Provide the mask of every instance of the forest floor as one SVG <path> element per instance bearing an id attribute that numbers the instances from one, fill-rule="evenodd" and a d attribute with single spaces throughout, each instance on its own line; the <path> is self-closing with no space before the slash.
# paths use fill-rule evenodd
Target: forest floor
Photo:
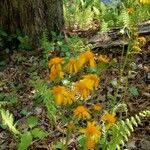
<path id="1" fill-rule="evenodd" d="M 36 74 L 40 76 L 45 82 L 45 83 L 49 81 L 48 74 L 48 69 L 40 69 L 41 50 L 37 50 L 36 52 L 30 51 L 26 51 L 16 52 L 12 54 L 9 58 L 8 64 L 0 70 L 0 86 L 1 98 L 10 101 L 10 103 L 7 107 L 14 116 L 15 123 L 17 120 L 17 125 L 20 130 L 25 130 L 28 128 L 25 122 L 26 116 L 32 114 L 37 115 L 40 121 L 39 126 L 43 129 L 48 131 L 50 130 L 44 106 L 42 104 L 38 105 L 35 101 L 35 94 L 34 96 L 35 91 L 30 83 L 30 80 L 33 80 L 33 76 Z M 147 45 L 141 54 L 140 54 L 135 57 L 135 61 L 137 68 L 136 73 L 129 79 L 129 83 L 137 87 L 139 95 L 134 97 L 129 94 L 128 93 L 125 100 L 128 107 L 128 116 L 133 115 L 143 110 L 150 110 L 150 45 Z M 127 144 L 128 150 L 150 150 L 150 120 L 146 119 L 140 125 L 135 131 L 132 135 Z M 114 67 L 111 67 L 102 74 L 101 77 L 100 87 L 97 92 L 97 96 L 104 104 L 106 100 L 107 101 L 106 97 L 106 93 L 112 90 L 109 84 L 110 80 L 114 79 L 114 78 L 118 73 L 118 69 Z M 16 148 L 15 138 L 13 136 L 9 131 L 4 129 L 0 127 L 0 150 L 15 150 Z M 34 150 L 38 150 L 51 149 L 49 145 L 52 141 L 52 137 L 48 136 L 50 137 L 44 141 L 33 141 L 31 147 Z M 126 149 L 125 147 L 122 149 Z"/>

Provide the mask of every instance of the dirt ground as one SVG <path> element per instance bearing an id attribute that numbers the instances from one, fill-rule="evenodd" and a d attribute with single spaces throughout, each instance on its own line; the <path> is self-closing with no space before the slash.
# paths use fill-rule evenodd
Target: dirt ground
<path id="1" fill-rule="evenodd" d="M 15 119 L 18 123 L 19 129 L 25 129 L 26 125 L 24 124 L 24 120 L 25 116 L 24 113 L 36 114 L 36 115 L 40 116 L 41 120 L 42 128 L 47 130 L 48 126 L 46 123 L 46 116 L 44 115 L 45 111 L 42 106 L 37 106 L 33 105 L 34 97 L 34 90 L 29 83 L 32 77 L 35 72 L 46 82 L 48 81 L 48 69 L 42 69 L 38 66 L 40 66 L 40 58 L 41 60 L 40 52 L 27 52 L 24 51 L 20 52 L 16 52 L 9 57 L 8 64 L 0 69 L 0 92 L 4 94 L 3 100 L 5 97 L 9 101 L 14 103 L 7 106 L 11 113 L 13 113 Z M 150 111 L 150 45 L 148 45 L 143 52 L 135 57 L 135 63 L 137 68 L 135 74 L 129 79 L 129 83 L 134 85 L 138 88 L 139 96 L 133 97 L 129 94 L 127 96 L 125 100 L 127 104 L 128 108 L 128 116 L 133 115 L 138 112 L 146 109 Z M 150 150 L 150 119 L 145 119 L 139 126 L 132 135 L 129 140 L 126 147 L 122 149 L 135 150 Z M 117 73 L 117 68 L 112 68 L 104 73 L 101 77 L 101 87 L 97 93 L 100 97 L 99 97 L 103 102 L 107 101 L 105 94 L 107 91 L 111 90 L 108 83 L 110 78 L 112 80 Z M 9 131 L 4 129 L 0 127 L 0 150 L 11 150 L 15 149 L 15 144 L 14 139 L 12 135 Z M 42 149 L 40 150 L 48 149 L 46 145 L 48 141 L 44 142 L 38 142 L 39 147 L 34 147 L 34 142 L 32 148 L 33 149 Z M 25 59 L 21 61 L 16 58 L 25 57 Z M 27 112 L 23 112 L 25 106 L 29 111 Z M 107 81 L 104 77 L 108 76 Z M 15 99 L 17 99 L 17 103 L 15 103 Z M 40 148 L 40 144 L 42 145 Z"/>

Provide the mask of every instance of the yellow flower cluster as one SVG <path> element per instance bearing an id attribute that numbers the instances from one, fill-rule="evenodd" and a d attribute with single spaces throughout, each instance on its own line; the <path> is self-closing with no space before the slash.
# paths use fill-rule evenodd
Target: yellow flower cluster
<path id="1" fill-rule="evenodd" d="M 80 94 L 80 96 L 84 99 L 86 99 L 90 94 L 90 92 L 98 87 L 99 79 L 99 77 L 97 75 L 93 74 L 87 74 L 89 75 L 84 75 L 82 80 L 78 81 L 75 85 L 75 91 Z"/>
<path id="2" fill-rule="evenodd" d="M 140 44 L 145 45 L 147 41 L 146 42 L 146 38 L 142 36 L 143 37 L 139 37 L 138 40 Z"/>
<path id="3" fill-rule="evenodd" d="M 69 60 L 66 66 L 66 71 L 70 74 L 74 74 L 78 72 L 83 66 L 83 65 L 87 65 L 92 69 L 96 67 L 96 61 L 95 61 L 93 52 L 92 52 L 89 50 L 83 53 L 84 54 L 78 55 L 80 56 L 76 59 L 73 58 Z M 64 76 L 64 72 L 62 70 L 62 65 L 64 61 L 64 59 L 59 57 L 56 57 L 49 60 L 49 65 L 50 73 L 49 75 L 51 80 L 55 80 L 57 78 L 63 78 Z M 98 60 L 101 62 L 108 63 L 110 60 L 110 58 L 105 55 L 99 55 Z"/>
<path id="4" fill-rule="evenodd" d="M 68 73 L 70 74 L 77 73 L 79 68 L 78 69 L 77 61 L 74 59 L 70 59 L 70 60 L 67 65 L 66 68 Z"/>
<path id="5" fill-rule="evenodd" d="M 96 104 L 92 105 L 92 107 L 88 109 L 84 104 L 85 101 L 81 101 L 83 100 L 87 100 L 90 95 L 92 91 L 97 89 L 99 84 L 100 79 L 98 75 L 96 74 L 87 74 L 82 76 L 82 79 L 72 84 L 71 88 L 68 88 L 62 85 L 60 85 L 54 86 L 52 90 L 55 102 L 58 105 L 63 105 L 65 106 L 71 104 L 77 100 L 76 96 L 82 100 L 75 104 L 79 104 L 73 111 L 73 117 L 78 119 L 74 119 L 76 120 L 87 120 L 87 124 L 85 128 L 80 128 L 80 133 L 84 135 L 86 139 L 85 144 L 86 148 L 92 150 L 95 148 L 99 141 L 101 136 L 101 126 L 95 121 L 89 121 L 93 116 L 98 114 L 102 109 L 102 105 L 98 104 Z M 78 73 L 83 66 L 85 65 L 92 69 L 96 67 L 96 62 L 94 56 L 94 55 L 90 50 L 81 54 L 77 59 L 73 58 L 68 61 L 65 67 L 67 73 L 72 75 Z M 49 75 L 51 80 L 55 80 L 55 79 L 59 78 L 63 79 L 64 75 L 63 69 L 64 59 L 60 57 L 55 57 L 50 60 L 49 63 L 50 74 Z M 103 117 L 102 115 L 102 120 L 106 122 L 107 128 L 110 128 L 115 122 L 115 116 L 112 114 L 107 113 Z M 99 55 L 97 59 L 100 62 L 104 63 L 108 63 L 111 59 L 105 55 Z M 72 121 L 67 124 L 67 129 L 70 133 L 74 130 L 76 122 Z M 90 112 L 93 111 L 94 115 Z"/>
<path id="6" fill-rule="evenodd" d="M 139 44 L 134 44 L 132 47 L 133 51 L 137 53 L 141 52 L 141 47 L 140 49 Z"/>
<path id="7" fill-rule="evenodd" d="M 99 55 L 98 58 L 99 61 L 104 63 L 108 63 L 110 60 L 110 58 L 108 56 L 104 55 Z"/>
<path id="8" fill-rule="evenodd" d="M 61 105 L 73 104 L 72 103 L 74 100 L 75 102 L 75 94 L 77 93 L 81 95 L 79 96 L 85 100 L 86 100 L 86 98 L 90 95 L 91 91 L 97 88 L 99 83 L 99 77 L 97 75 L 93 74 L 87 74 L 89 75 L 84 75 L 82 80 L 79 81 L 75 83 L 75 86 L 73 91 L 70 91 L 65 88 L 65 86 L 57 86 L 53 87 L 53 93 L 56 104 Z"/>
<path id="9" fill-rule="evenodd" d="M 133 12 L 135 11 L 134 8 L 130 7 L 132 8 L 127 8 L 128 15 L 129 14 L 135 13 Z"/>
<path id="10" fill-rule="evenodd" d="M 95 104 L 93 107 L 93 110 L 97 112 L 101 111 L 103 107 L 101 107 L 103 106 L 99 104 Z"/>
<path id="11" fill-rule="evenodd" d="M 111 114 L 107 113 L 103 115 L 101 119 L 105 122 L 107 123 L 106 129 L 107 128 L 108 129 L 115 124 L 116 121 L 115 114 Z"/>
<path id="12" fill-rule="evenodd" d="M 62 71 L 62 66 L 61 65 L 63 61 L 63 58 L 57 57 L 54 58 L 49 61 L 50 75 L 49 75 L 51 80 L 53 80 L 57 77 L 63 78 L 64 73 Z"/>
<path id="13" fill-rule="evenodd" d="M 140 0 L 138 1 L 142 4 L 146 4 L 150 3 L 150 0 Z"/>
<path id="14" fill-rule="evenodd" d="M 139 37 L 137 38 L 138 42 L 137 42 L 132 46 L 133 52 L 137 53 L 141 52 L 141 50 L 140 46 L 142 46 L 146 44 L 146 42 L 147 42 L 145 37 Z"/>
<path id="15" fill-rule="evenodd" d="M 90 118 L 90 115 L 87 108 L 83 106 L 78 106 L 74 111 L 74 116 L 78 118 L 79 119 L 86 119 Z"/>
<path id="16" fill-rule="evenodd" d="M 95 145 L 98 143 L 101 136 L 101 127 L 94 121 L 92 122 L 87 122 L 87 124 L 86 128 L 84 128 L 80 129 L 80 132 L 84 134 L 86 138 L 86 147 L 89 149 L 94 149 Z"/>
<path id="17" fill-rule="evenodd" d="M 95 68 L 96 67 L 96 63 L 94 59 L 94 54 L 90 51 L 86 51 L 86 52 L 80 55 L 79 58 L 79 64 L 78 62 L 79 68 L 82 68 L 83 65 L 87 63 L 88 63 L 90 68 Z"/>
<path id="18" fill-rule="evenodd" d="M 73 91 L 69 91 L 63 86 L 56 86 L 54 87 L 53 88 L 53 93 L 55 101 L 57 105 L 61 105 L 62 104 L 63 105 L 72 104 L 72 103 L 75 99 L 75 95 Z"/>

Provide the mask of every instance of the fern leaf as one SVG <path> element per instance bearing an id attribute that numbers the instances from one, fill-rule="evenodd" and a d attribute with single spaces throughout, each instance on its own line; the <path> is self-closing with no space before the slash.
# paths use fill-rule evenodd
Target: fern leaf
<path id="1" fill-rule="evenodd" d="M 103 20 L 101 26 L 101 32 L 107 32 L 109 30 L 108 25 L 108 23 Z"/>
<path id="2" fill-rule="evenodd" d="M 21 140 L 19 144 L 18 145 L 18 150 L 27 150 L 28 148 L 31 144 L 32 140 L 32 136 L 30 132 L 27 132 L 21 135 Z"/>
<path id="3" fill-rule="evenodd" d="M 0 107 L 3 106 L 7 105 L 9 102 L 5 101 L 0 101 Z"/>
<path id="4" fill-rule="evenodd" d="M 2 119 L 2 124 L 8 126 L 8 127 L 10 130 L 11 131 L 15 134 L 20 134 L 20 132 L 16 129 L 16 125 L 14 123 L 14 119 L 12 114 L 7 110 L 1 109 L 0 111 Z"/>
<path id="5" fill-rule="evenodd" d="M 38 78 L 35 82 L 34 84 L 31 80 L 32 83 L 31 83 L 34 87 L 36 91 L 36 94 L 40 95 L 42 99 L 44 104 L 45 104 L 46 108 L 47 108 L 48 114 L 49 119 L 55 122 L 56 120 L 56 113 L 57 111 L 55 103 L 54 104 L 52 93 L 47 86 L 47 84 L 46 86 L 42 80 Z"/>
<path id="6" fill-rule="evenodd" d="M 128 27 L 130 23 L 130 20 L 128 12 L 126 10 L 122 10 L 122 12 L 120 18 L 121 22 L 123 22 L 124 27 Z"/>
<path id="7" fill-rule="evenodd" d="M 117 123 L 112 129 L 112 140 L 113 141 L 109 142 L 108 147 L 107 149 L 112 150 L 117 150 L 115 149 L 120 150 L 120 148 L 121 150 L 120 145 L 124 145 L 128 140 L 128 138 L 134 130 L 134 126 L 136 127 L 140 124 L 142 119 L 146 117 L 150 117 L 150 111 L 148 110 L 144 111 L 143 111 L 138 114 L 135 114 L 137 115 L 130 117 L 132 118 L 128 118 L 124 121 L 122 120 L 117 122 Z"/>

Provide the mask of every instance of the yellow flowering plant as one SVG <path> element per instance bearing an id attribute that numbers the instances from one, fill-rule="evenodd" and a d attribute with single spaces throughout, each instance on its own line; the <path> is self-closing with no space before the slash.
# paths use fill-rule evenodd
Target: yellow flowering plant
<path id="1" fill-rule="evenodd" d="M 89 149 L 95 149 L 99 144 L 101 137 L 102 131 L 103 125 L 99 124 L 97 119 L 102 117 L 99 112 L 101 111 L 103 107 L 100 103 L 93 104 L 93 103 L 89 104 L 91 97 L 91 93 L 92 95 L 93 91 L 97 90 L 99 86 L 100 80 L 99 74 L 84 72 L 84 67 L 92 69 L 94 68 L 97 69 L 97 65 L 100 63 L 104 63 L 109 64 L 110 60 L 111 61 L 109 57 L 105 55 L 101 55 L 100 57 L 96 58 L 94 55 L 94 53 L 88 50 L 82 54 L 81 54 L 76 58 L 72 58 L 69 60 L 65 60 L 65 58 L 56 57 L 52 58 L 49 62 L 50 76 L 50 81 L 54 81 L 58 78 L 60 78 L 64 81 L 64 79 L 69 80 L 69 84 L 64 83 L 66 82 L 54 82 L 53 86 L 52 91 L 54 99 L 55 104 L 60 108 L 61 108 L 61 115 L 60 113 L 61 118 L 64 118 L 64 123 L 67 123 L 66 134 L 67 134 L 63 149 L 67 149 L 67 145 L 72 135 L 72 131 L 78 131 L 76 135 L 77 136 L 82 136 L 83 141 L 84 141 L 82 145 L 79 146 Z M 70 80 L 71 78 L 72 76 L 77 74 L 78 74 L 80 75 L 77 80 Z M 69 115 L 69 117 L 66 117 L 66 110 Z M 84 121 L 86 121 L 86 128 L 84 125 Z M 95 60 L 97 60 L 101 57 L 101 60 L 97 61 Z M 89 105 L 90 104 L 90 106 L 86 106 L 87 104 Z M 104 123 L 105 125 L 105 120 Z"/>
<path id="2" fill-rule="evenodd" d="M 149 4 L 150 2 L 150 0 L 140 0 L 138 1 L 142 4 Z"/>
<path id="3" fill-rule="evenodd" d="M 100 87 L 100 82 L 101 80 L 100 75 L 101 71 L 98 71 L 99 67 L 101 64 L 107 68 L 114 63 L 114 59 L 111 59 L 111 57 L 104 55 L 100 55 L 96 56 L 91 50 L 86 51 L 77 57 L 72 58 L 65 60 L 65 58 L 56 57 L 51 59 L 49 62 L 50 76 L 50 80 L 55 81 L 57 77 L 61 79 L 60 82 L 54 82 L 53 86 L 52 90 L 54 101 L 57 106 L 59 115 L 58 118 L 62 121 L 63 127 L 63 135 L 62 149 L 67 150 L 69 144 L 71 139 L 75 136 L 78 142 L 77 147 L 84 150 L 93 150 L 101 148 L 104 150 L 110 147 L 110 143 L 112 143 L 113 139 L 111 141 L 110 137 L 115 134 L 119 134 L 120 130 L 115 129 L 118 122 L 118 118 L 116 116 L 116 109 L 114 109 L 117 103 L 117 97 L 119 88 L 121 84 L 121 79 L 123 76 L 123 72 L 127 64 L 131 60 L 133 56 L 132 54 L 138 53 L 142 51 L 142 47 L 146 44 L 146 39 L 143 37 L 138 37 L 135 31 L 130 34 L 129 39 L 130 40 L 126 55 L 120 70 L 119 82 L 118 80 L 114 94 L 112 95 L 112 99 L 108 97 L 109 103 L 107 107 L 104 106 L 95 99 L 92 98 L 92 94 Z M 72 76 L 74 76 L 77 75 L 76 79 L 72 80 Z M 95 68 L 95 72 L 89 70 Z M 64 82 L 66 79 L 68 83 Z M 117 131 L 117 133 L 114 132 Z"/>
<path id="4" fill-rule="evenodd" d="M 92 97 L 100 87 L 100 83 L 101 79 L 100 76 L 101 72 L 110 67 L 112 65 L 117 63 L 113 57 L 114 56 L 108 56 L 103 54 L 95 55 L 92 50 L 88 50 L 83 52 L 76 57 L 73 57 L 69 59 L 61 58 L 60 57 L 52 58 L 49 63 L 50 75 L 50 80 L 54 82 L 57 77 L 61 79 L 59 83 L 55 82 L 52 89 L 53 93 L 54 101 L 58 108 L 59 118 L 64 126 L 63 127 L 62 149 L 67 150 L 69 144 L 72 138 L 75 137 L 77 144 L 77 149 L 88 150 L 93 150 L 102 148 L 102 150 L 105 150 L 110 147 L 110 143 L 115 139 L 110 139 L 116 137 L 113 135 L 120 135 L 120 130 L 116 130 L 116 124 L 118 124 L 118 119 L 116 115 L 116 109 L 115 108 L 118 103 L 117 98 L 120 86 L 124 86 L 127 92 L 128 85 L 126 80 L 126 85 L 122 85 L 122 80 L 121 80 L 124 76 L 124 72 L 130 63 L 133 58 L 134 54 L 142 52 L 142 49 L 147 42 L 145 37 L 139 37 L 137 30 L 134 25 L 136 20 L 133 19 L 137 15 L 139 10 L 135 9 L 135 4 L 131 5 L 127 4 L 127 8 L 125 7 L 122 13 L 123 17 L 123 22 L 124 26 L 123 28 L 124 32 L 128 35 L 128 40 L 129 44 L 126 53 L 123 48 L 119 76 L 117 80 L 116 86 L 114 89 L 114 94 L 107 97 L 109 103 L 104 106 L 96 99 Z M 126 95 L 125 93 L 122 98 L 125 99 Z M 72 77 L 76 76 L 76 78 Z"/>

